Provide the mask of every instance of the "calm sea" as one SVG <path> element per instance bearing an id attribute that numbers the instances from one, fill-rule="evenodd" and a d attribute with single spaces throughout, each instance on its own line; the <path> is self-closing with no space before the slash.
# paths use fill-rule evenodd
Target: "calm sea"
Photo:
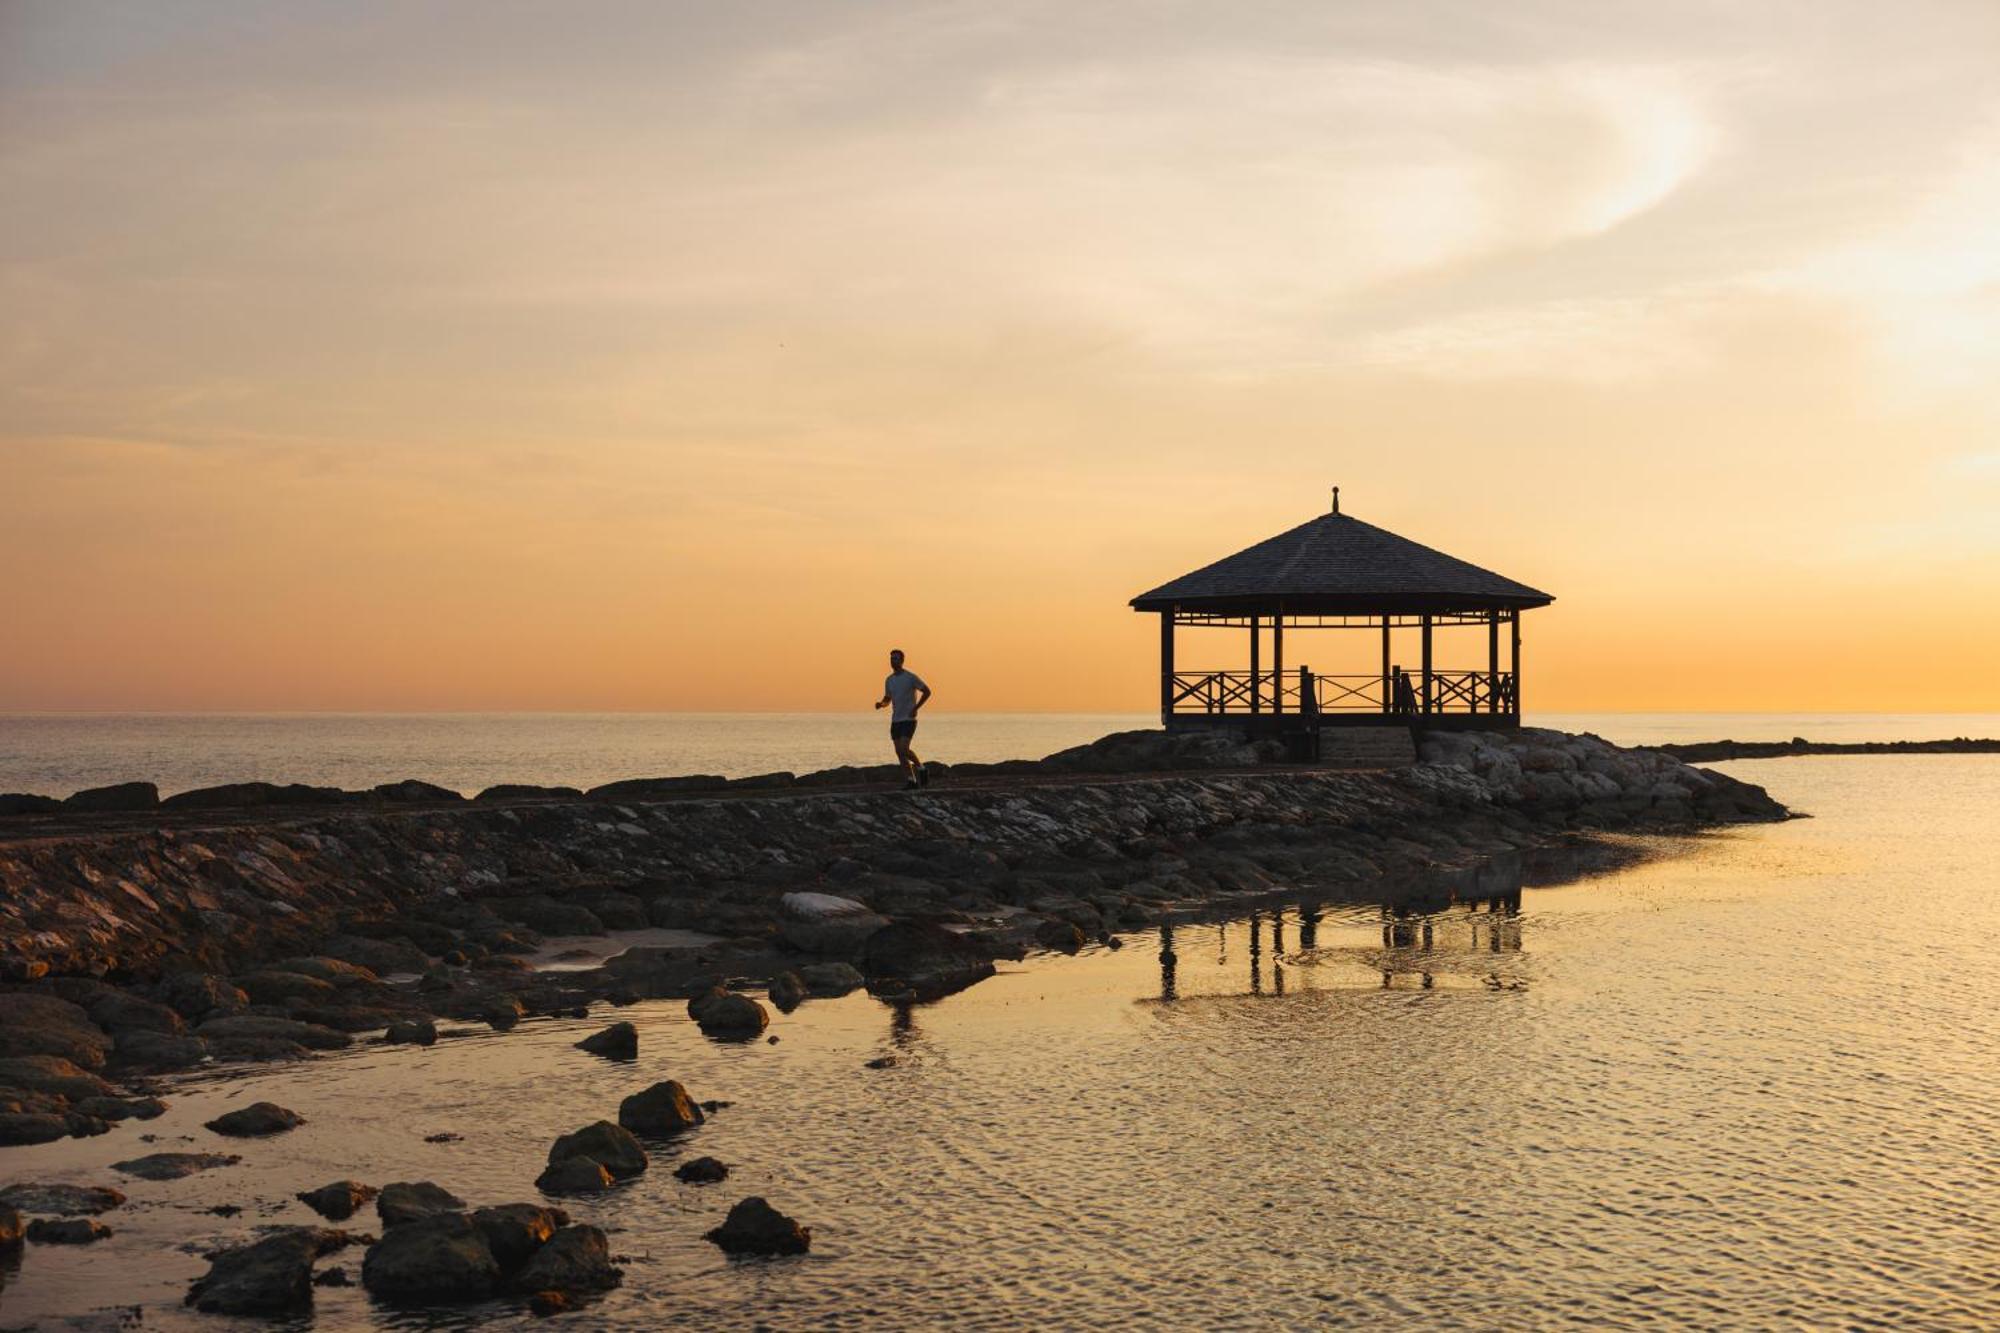
<path id="1" fill-rule="evenodd" d="M 1153 929 L 1075 958 L 1034 958 L 939 1004 L 900 1009 L 858 993 L 773 1017 L 775 1044 L 711 1045 L 670 1001 L 416 1047 L 366 1046 L 310 1065 L 258 1068 L 169 1086 L 159 1147 L 213 1148 L 203 1120 L 256 1099 L 277 1100 L 308 1119 L 280 1142 L 231 1145 L 241 1164 L 160 1185 L 119 1178 L 109 1164 L 142 1151 L 134 1130 L 1 1152 L 9 1179 L 118 1183 L 134 1200 L 106 1218 L 118 1234 L 89 1248 L 43 1245 L 0 1263 L 0 1326 L 221 1328 L 180 1303 L 204 1250 L 267 1223 L 316 1221 L 292 1196 L 330 1180 L 434 1180 L 478 1203 L 530 1198 L 550 1142 L 660 1077 L 732 1104 L 616 1192 L 565 1203 L 578 1219 L 607 1229 L 625 1284 L 563 1325 L 595 1329 L 1540 1329 L 1994 1329 L 2000 1317 L 2000 755 L 1793 758 L 1723 765 L 1816 818 L 1653 844 L 1658 860 L 1568 883 L 1519 887 L 1518 908 L 1457 907 L 1398 922 L 1365 905 L 1313 909 L 1310 887 L 1256 915 L 1176 927 L 1171 971 Z M 701 1237 L 732 1203 L 761 1194 L 815 1229 L 810 1256 L 732 1262 Z M 514 1304 L 446 1316 L 374 1306 L 359 1287 L 318 1289 L 315 1329 L 534 1328 Z M 607 1064 L 571 1047 L 614 1014 L 640 1028 L 638 1065 Z M 731 1164 L 725 1184 L 693 1187 L 672 1179 L 675 1158 L 705 1153 Z"/>
<path id="2" fill-rule="evenodd" d="M 864 713 L 631 714 L 543 713 L 387 714 L 0 714 L 0 790 L 63 796 L 82 788 L 130 780 L 152 780 L 164 794 L 226 782 L 263 781 L 361 788 L 414 776 L 471 794 L 501 781 L 587 787 L 624 778 L 700 773 L 740 776 L 778 770 L 801 771 L 892 760 L 882 714 Z M 1888 740 L 2000 735 L 2000 714 L 1547 714 L 1530 717 L 1532 722 L 1635 744 L 1721 739 Z M 1037 757 L 1114 731 L 1157 725 L 1157 714 L 970 714 L 928 710 L 916 746 L 925 758 L 961 763 Z"/>

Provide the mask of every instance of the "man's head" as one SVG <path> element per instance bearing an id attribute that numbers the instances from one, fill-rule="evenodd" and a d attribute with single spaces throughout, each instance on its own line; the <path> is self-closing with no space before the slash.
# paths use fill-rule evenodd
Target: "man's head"
<path id="1" fill-rule="evenodd" d="M 892 670 L 901 670 L 904 664 L 905 656 L 901 649 L 892 649 L 889 654 L 889 662 Z"/>

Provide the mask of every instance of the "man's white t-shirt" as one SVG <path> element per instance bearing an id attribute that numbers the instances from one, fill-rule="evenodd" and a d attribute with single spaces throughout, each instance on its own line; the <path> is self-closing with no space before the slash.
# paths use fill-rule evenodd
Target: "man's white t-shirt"
<path id="1" fill-rule="evenodd" d="M 892 702 L 891 722 L 915 720 L 915 699 L 919 690 L 928 691 L 928 687 L 923 680 L 914 673 L 905 668 L 891 673 L 885 680 L 885 694 Z"/>

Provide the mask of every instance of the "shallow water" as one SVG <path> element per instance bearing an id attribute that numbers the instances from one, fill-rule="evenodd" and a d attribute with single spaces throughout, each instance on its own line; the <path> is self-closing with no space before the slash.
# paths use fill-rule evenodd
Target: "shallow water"
<path id="1" fill-rule="evenodd" d="M 1993 1327 L 2000 1315 L 2000 974 L 2000 756 L 1797 758 L 1721 765 L 1818 817 L 1660 844 L 1661 858 L 1560 886 L 1520 889 L 1518 911 L 1457 908 L 1396 922 L 1367 907 L 1326 908 L 1310 932 L 1300 909 L 1175 928 L 1170 976 L 1155 931 L 1127 936 L 1125 949 L 1029 962 L 940 1003 L 901 1012 L 860 994 L 774 1018 L 779 1045 L 712 1046 L 671 1002 L 616 1011 L 642 1028 L 637 1065 L 606 1064 L 569 1047 L 604 1021 L 540 1021 L 422 1049 L 382 1048 L 180 1088 L 150 1147 L 132 1129 L 0 1156 L 5 1178 L 112 1182 L 107 1163 L 147 1151 L 220 1143 L 198 1125 L 229 1105 L 275 1099 L 310 1118 L 290 1136 L 237 1146 L 243 1164 L 172 1184 L 123 1183 L 133 1202 L 105 1218 L 120 1234 L 86 1251 L 31 1247 L 0 1299 L 0 1327 L 141 1303 L 147 1327 L 229 1327 L 177 1304 L 202 1262 L 179 1246 L 242 1236 L 256 1221 L 313 1221 L 290 1194 L 337 1178 L 438 1180 L 475 1203 L 529 1198 L 548 1143 L 657 1077 L 736 1103 L 617 1193 L 570 1207 L 630 1257 L 625 1284 L 572 1323 L 581 1327 L 1129 1327 L 1412 1326 Z M 761 1193 L 814 1228 L 814 1252 L 800 1260 L 730 1261 L 699 1238 L 736 1198 Z M 531 1322 L 506 1305 L 448 1316 L 384 1312 L 356 1290 L 320 1290 L 316 1328 Z M 678 1154 L 722 1156 L 736 1171 L 722 1186 L 681 1186 L 666 1169 Z M 198 1211 L 223 1200 L 250 1206 L 231 1222 Z"/>
<path id="2" fill-rule="evenodd" d="M 470 794 L 501 782 L 588 786 L 635 777 L 704 773 L 730 776 L 892 762 L 883 716 L 863 707 L 851 713 L 633 714 L 541 713 L 385 714 L 0 714 L 0 792 L 23 791 L 61 797 L 86 787 L 136 780 L 153 781 L 164 794 L 223 783 L 262 781 L 358 788 L 415 777 Z M 1730 714 L 1530 714 L 1530 723 L 1572 731 L 1593 731 L 1621 745 L 1724 739 L 1856 741 L 2000 736 L 2000 714 Z M 926 711 L 916 747 L 923 757 L 950 763 L 1032 759 L 1120 730 L 1157 727 L 1157 714 L 961 713 L 935 706 Z"/>

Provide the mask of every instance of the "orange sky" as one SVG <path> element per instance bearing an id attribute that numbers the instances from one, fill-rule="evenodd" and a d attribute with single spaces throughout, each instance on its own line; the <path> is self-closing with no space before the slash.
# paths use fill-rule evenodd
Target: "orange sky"
<path id="1" fill-rule="evenodd" d="M 866 705 L 895 642 L 955 709 L 1146 709 L 1155 697 L 1155 623 L 1125 609 L 1130 595 L 1321 512 L 1335 482 L 1348 512 L 1557 594 L 1526 622 L 1529 709 L 2000 710 L 2000 97 L 1990 76 L 2000 25 L 1993 5 L 1253 5 L 864 6 L 76 5 L 0 7 L 0 570 L 7 572 L 0 709 L 815 709 Z M 1287 657 L 1336 666 L 1333 644 Z"/>

